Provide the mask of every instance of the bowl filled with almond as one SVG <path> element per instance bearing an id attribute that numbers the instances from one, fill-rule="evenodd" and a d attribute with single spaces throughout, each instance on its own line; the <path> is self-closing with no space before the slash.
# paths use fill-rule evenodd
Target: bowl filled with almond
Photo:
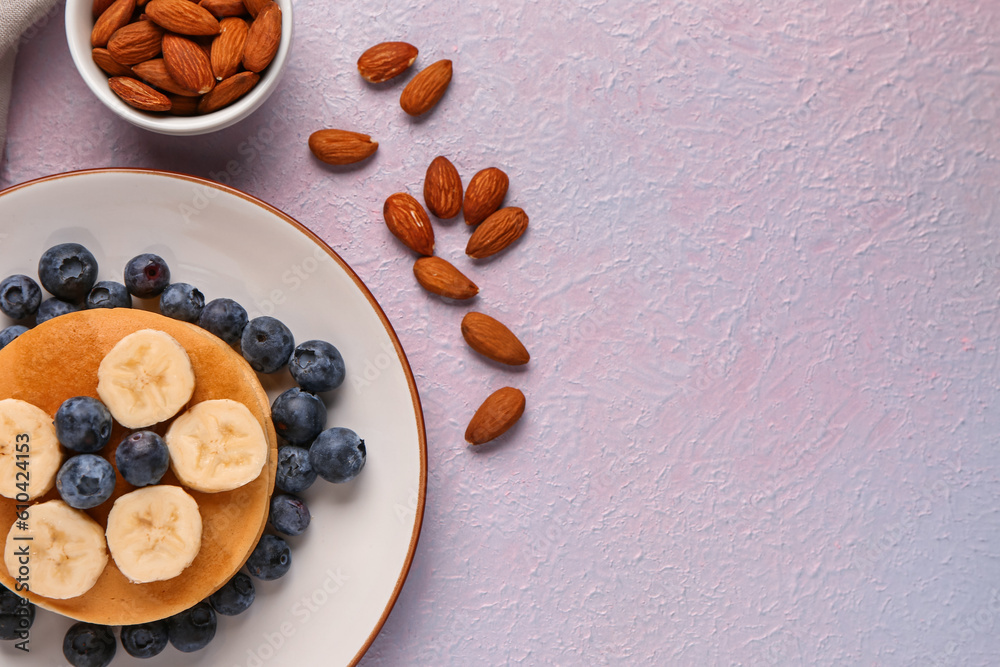
<path id="1" fill-rule="evenodd" d="M 291 45 L 292 25 L 292 0 L 67 0 L 65 16 L 67 38 L 72 58 L 83 79 L 96 96 L 117 115 L 142 128 L 163 134 L 196 135 L 223 129 L 245 118 L 265 102 L 278 84 Z"/>

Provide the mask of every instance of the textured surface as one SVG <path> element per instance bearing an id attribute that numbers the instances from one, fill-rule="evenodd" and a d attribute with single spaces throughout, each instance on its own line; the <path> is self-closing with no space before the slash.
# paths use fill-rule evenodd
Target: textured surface
<path id="1" fill-rule="evenodd" d="M 188 139 L 157 136 L 126 126 L 95 100 L 71 66 L 58 10 L 21 45 L 1 181 L 6 185 L 63 170 L 102 166 L 157 167 L 217 178 L 271 202 L 319 233 L 354 267 L 379 299 L 398 330 L 418 381 L 427 418 L 430 473 L 424 529 L 412 571 L 393 614 L 361 664 L 992 664 L 1000 650 L 1000 448 L 998 195 L 1000 4 L 988 2 L 766 0 L 701 3 L 557 2 L 413 2 L 321 3 L 298 1 L 294 48 L 283 85 L 255 116 L 215 136 Z M 458 335 L 464 307 L 425 294 L 414 284 L 411 255 L 384 229 L 380 206 L 392 191 L 420 193 L 425 166 L 439 153 L 452 158 L 466 182 L 481 167 L 500 165 L 511 177 L 509 200 L 532 216 L 529 231 L 509 252 L 477 263 L 462 255 L 468 231 L 460 220 L 437 224 L 438 251 L 480 284 L 475 308 L 496 316 L 520 334 L 533 356 L 527 370 L 507 370 L 475 356 Z M 399 38 L 419 45 L 418 68 L 444 57 L 455 61 L 455 79 L 437 110 L 414 122 L 397 107 L 401 83 L 368 85 L 355 73 L 355 59 L 368 45 Z M 465 425 L 481 398 L 506 383 L 525 390 L 526 416 L 499 444 L 471 452 L 461 443 Z M 305 139 L 323 126 L 362 131 L 381 142 L 375 158 L 357 167 L 329 168 L 310 158 Z"/>

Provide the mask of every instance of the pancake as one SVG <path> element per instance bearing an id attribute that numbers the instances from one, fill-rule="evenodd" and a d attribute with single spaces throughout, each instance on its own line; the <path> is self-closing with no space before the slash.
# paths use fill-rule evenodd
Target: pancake
<path id="1" fill-rule="evenodd" d="M 74 396 L 97 397 L 97 371 L 103 357 L 122 337 L 141 329 L 158 329 L 174 337 L 188 351 L 195 374 L 195 391 L 188 407 L 204 400 L 227 398 L 243 403 L 261 424 L 269 445 L 268 460 L 257 479 L 226 493 L 202 493 L 183 486 L 169 469 L 160 483 L 181 486 L 197 501 L 203 522 L 202 546 L 194 562 L 174 579 L 142 584 L 131 583 L 110 560 L 94 587 L 79 597 L 63 600 L 44 598 L 28 591 L 21 593 L 39 606 L 81 621 L 107 625 L 130 625 L 162 619 L 195 605 L 226 583 L 242 566 L 264 531 L 277 465 L 277 441 L 270 415 L 269 400 L 256 375 L 247 362 L 227 344 L 201 328 L 151 312 L 131 309 L 96 309 L 62 315 L 29 330 L 0 351 L 0 399 L 15 398 L 29 402 L 53 416 L 63 401 Z M 112 498 L 86 513 L 103 527 L 116 498 L 135 489 L 119 475 Z M 0 497 L 0 540 L 5 538 L 15 520 L 16 500 Z M 116 446 L 132 431 L 115 422 L 109 444 L 99 454 L 114 464 Z M 14 582 L 0 558 L 0 583 L 14 591 Z M 171 421 L 148 428 L 163 436 Z M 60 498 L 54 489 L 34 502 Z"/>

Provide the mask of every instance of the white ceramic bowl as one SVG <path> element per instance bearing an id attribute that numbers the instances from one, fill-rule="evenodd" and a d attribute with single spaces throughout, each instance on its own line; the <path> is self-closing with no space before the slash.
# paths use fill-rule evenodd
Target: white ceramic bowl
<path id="1" fill-rule="evenodd" d="M 209 133 L 230 126 L 246 117 L 263 104 L 277 86 L 290 51 L 293 21 L 291 0 L 275 0 L 282 10 L 282 35 L 277 53 L 258 83 L 251 91 L 231 105 L 209 114 L 187 117 L 153 114 L 136 109 L 128 105 L 112 92 L 108 84 L 108 75 L 96 65 L 92 58 L 90 37 L 94 22 L 92 15 L 92 0 L 66 0 L 65 25 L 70 53 L 77 68 L 87 85 L 100 100 L 119 116 L 139 127 L 158 133 L 183 136 Z"/>

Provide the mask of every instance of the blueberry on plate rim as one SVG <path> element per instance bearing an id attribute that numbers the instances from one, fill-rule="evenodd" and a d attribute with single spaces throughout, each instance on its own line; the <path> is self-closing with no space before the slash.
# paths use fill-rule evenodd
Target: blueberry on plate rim
<path id="1" fill-rule="evenodd" d="M 320 398 L 297 387 L 293 387 L 279 395 L 272 404 L 272 420 L 277 434 L 289 443 L 295 445 L 308 445 L 325 428 L 327 420 L 327 408 Z"/>
<path id="2" fill-rule="evenodd" d="M 36 314 L 36 324 L 41 324 L 56 317 L 70 313 L 79 311 L 83 309 L 86 304 L 66 301 L 56 297 L 51 297 L 41 302 Z"/>
<path id="3" fill-rule="evenodd" d="M 132 308 L 132 298 L 124 284 L 113 281 L 100 281 L 95 284 L 86 297 L 86 306 L 89 309 L 102 308 Z"/>
<path id="4" fill-rule="evenodd" d="M 0 584 L 0 640 L 9 640 L 24 639 L 26 634 L 31 627 L 34 621 L 36 610 L 35 605 Z"/>
<path id="5" fill-rule="evenodd" d="M 20 335 L 28 330 L 27 326 L 19 325 L 12 325 L 0 330 L 0 349 L 2 349 Z"/>
<path id="6" fill-rule="evenodd" d="M 202 292 L 188 283 L 172 283 L 166 287 L 160 296 L 160 311 L 162 315 L 190 323 L 197 323 L 205 306 L 205 298 Z"/>
<path id="7" fill-rule="evenodd" d="M 199 317 L 197 324 L 231 345 L 235 345 L 241 338 L 243 330 L 248 322 L 248 315 L 245 309 L 237 302 L 228 298 L 217 298 L 207 303 Z"/>
<path id="8" fill-rule="evenodd" d="M 42 296 L 41 288 L 31 277 L 21 274 L 15 274 L 4 279 L 0 284 L 0 311 L 13 319 L 18 320 L 28 318 L 36 312 L 41 302 Z"/>
<path id="9" fill-rule="evenodd" d="M 269 581 L 277 579 L 285 575 L 291 566 L 291 551 L 286 541 L 280 537 L 270 534 L 264 534 L 252 552 L 246 563 L 247 571 L 253 576 L 264 581 Z"/>
<path id="10" fill-rule="evenodd" d="M 301 343 L 296 347 L 288 364 L 290 373 L 295 381 L 303 390 L 314 393 L 329 391 L 338 387 L 342 384 L 345 378 L 346 370 L 344 359 L 338 349 L 330 343 L 322 340 L 311 340 Z"/>
<path id="11" fill-rule="evenodd" d="M 115 637 L 110 627 L 91 623 L 79 622 L 71 626 L 64 637 L 63 646 L 63 654 L 72 667 L 107 667 L 111 662 L 116 654 L 117 644 Z"/>
<path id="12" fill-rule="evenodd" d="M 300 497 L 289 494 L 275 494 L 271 497 L 269 512 L 269 521 L 276 531 L 289 536 L 296 536 L 302 534 L 309 525 L 311 517 L 308 507 Z"/>
<path id="13" fill-rule="evenodd" d="M 209 597 L 209 602 L 217 613 L 228 616 L 234 616 L 242 613 L 250 607 L 255 599 L 255 589 L 252 579 L 243 572 L 237 572 L 227 583 Z"/>
<path id="14" fill-rule="evenodd" d="M 275 486 L 282 491 L 290 493 L 299 493 L 309 488 L 316 480 L 317 474 L 312 468 L 309 458 L 309 452 L 307 448 L 295 445 L 282 445 L 278 450 L 278 457 Z"/>
<path id="15" fill-rule="evenodd" d="M 250 320 L 241 335 L 241 351 L 244 357 L 253 369 L 258 372 L 268 374 L 276 372 L 286 365 L 294 349 L 294 339 L 291 331 L 278 319 L 268 316 L 261 316 Z"/>
<path id="16" fill-rule="evenodd" d="M 168 643 L 168 627 L 165 619 L 151 622 L 121 627 L 120 637 L 123 649 L 131 656 L 144 659 L 154 657 L 163 651 Z"/>
<path id="17" fill-rule="evenodd" d="M 364 441 L 351 429 L 340 427 L 334 427 L 321 432 L 310 447 L 310 463 L 319 476 L 330 482 L 341 483 L 350 481 L 356 477 L 364 467 L 366 459 L 366 447 Z"/>
<path id="18" fill-rule="evenodd" d="M 189 653 L 197 651 L 208 645 L 215 636 L 217 628 L 217 616 L 215 611 L 208 602 L 203 601 L 167 619 L 169 641 L 177 649 L 182 652 Z"/>
<path id="19" fill-rule="evenodd" d="M 73 303 L 81 303 L 97 281 L 98 262 L 92 253 L 79 243 L 63 243 L 49 248 L 41 256 L 38 266 L 38 274 L 42 287 L 59 299 Z"/>
<path id="20" fill-rule="evenodd" d="M 153 298 L 161 294 L 170 283 L 170 271 L 164 259 L 158 255 L 151 253 L 143 253 L 129 260 L 124 269 L 124 283 L 129 293 L 139 298 Z"/>

